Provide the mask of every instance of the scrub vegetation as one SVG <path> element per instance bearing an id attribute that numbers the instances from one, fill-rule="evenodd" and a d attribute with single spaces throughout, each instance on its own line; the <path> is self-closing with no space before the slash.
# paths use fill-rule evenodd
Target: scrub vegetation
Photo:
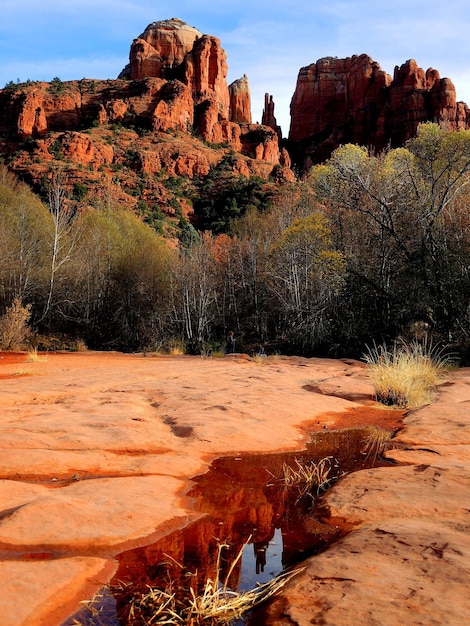
<path id="1" fill-rule="evenodd" d="M 440 349 L 415 341 L 409 343 L 402 341 L 396 341 L 390 349 L 385 345 L 375 346 L 365 355 L 365 359 L 369 366 L 369 373 L 374 386 L 376 399 L 383 404 L 406 408 L 415 408 L 430 403 L 434 397 L 438 384 L 443 382 L 446 373 L 452 365 L 453 361 L 452 357 L 444 354 Z"/>
<path id="2" fill-rule="evenodd" d="M 235 330 L 237 350 L 248 351 L 262 344 L 268 353 L 361 357 L 367 345 L 392 344 L 397 337 L 452 346 L 464 363 L 469 361 L 470 331 L 470 131 L 451 132 L 431 123 L 420 125 L 417 136 L 405 146 L 374 155 L 358 145 L 341 145 L 326 163 L 312 167 L 304 179 L 280 185 L 232 173 L 228 156 L 203 179 L 177 187 L 194 209 L 194 219 L 191 224 L 176 210 L 172 228 L 161 229 L 105 194 L 91 201 L 91 192 L 81 188 L 77 203 L 77 190 L 60 169 L 48 182 L 43 202 L 3 167 L 0 172 L 0 316 L 4 324 L 14 305 L 29 312 L 23 344 L 32 330 L 38 350 L 77 345 L 78 339 L 89 348 L 156 351 L 170 345 L 182 345 L 185 352 L 200 354 L 201 346 L 222 346 L 229 330 Z M 378 390 L 378 395 L 389 402 L 396 391 Z M 405 399 L 399 394 L 398 403 L 415 403 L 407 391 Z M 11 346 L 3 331 L 1 349 Z"/>
<path id="3" fill-rule="evenodd" d="M 228 544 L 221 543 L 218 547 L 218 551 L 215 574 L 214 578 L 207 578 L 200 591 L 195 591 L 192 586 L 187 593 L 181 593 L 181 590 L 173 591 L 171 584 L 166 590 L 152 588 L 146 593 L 134 598 L 130 612 L 131 619 L 144 624 L 179 624 L 191 626 L 205 625 L 212 626 L 223 626 L 241 618 L 249 611 L 277 593 L 290 579 L 302 570 L 302 568 L 282 573 L 252 590 L 244 591 L 234 591 L 229 584 L 232 574 L 242 556 L 244 546 L 232 564 L 224 581 L 220 579 L 221 561 L 224 549 L 229 548 Z"/>

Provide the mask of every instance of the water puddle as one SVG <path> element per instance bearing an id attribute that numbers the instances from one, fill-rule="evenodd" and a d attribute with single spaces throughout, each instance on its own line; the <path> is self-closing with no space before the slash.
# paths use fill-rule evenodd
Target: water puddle
<path id="1" fill-rule="evenodd" d="M 177 590 L 199 589 L 219 568 L 222 581 L 230 574 L 228 583 L 231 589 L 248 590 L 317 553 L 344 534 L 345 530 L 329 523 L 321 506 L 321 498 L 315 489 L 306 492 L 302 486 L 287 487 L 281 479 L 286 465 L 296 468 L 298 464 L 328 460 L 331 482 L 345 474 L 383 463 L 374 454 L 367 454 L 364 443 L 370 429 L 356 428 L 315 434 L 305 450 L 291 453 L 250 455 L 241 457 L 225 457 L 215 460 L 208 472 L 194 479 L 188 492 L 195 510 L 205 514 L 199 521 L 169 535 L 151 545 L 125 552 L 118 557 L 119 565 L 117 573 L 92 610 L 85 609 L 62 625 L 111 626 L 145 623 L 129 615 L 129 602 L 133 595 L 147 593 L 148 587 Z M 221 543 L 227 545 L 218 561 L 219 547 Z M 233 624 L 250 623 L 248 619 Z"/>

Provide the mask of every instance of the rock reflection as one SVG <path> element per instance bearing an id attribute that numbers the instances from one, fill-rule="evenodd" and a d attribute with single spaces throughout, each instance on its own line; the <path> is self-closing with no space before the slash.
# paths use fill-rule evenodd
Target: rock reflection
<path id="1" fill-rule="evenodd" d="M 173 588 L 196 588 L 208 578 L 214 578 L 219 543 L 227 543 L 229 547 L 223 551 L 220 576 L 223 581 L 233 566 L 229 582 L 230 588 L 241 590 L 250 589 L 317 552 L 340 535 L 341 529 L 328 523 L 319 512 L 319 499 L 308 493 L 299 499 L 299 489 L 293 488 L 286 489 L 281 480 L 284 463 L 294 463 L 296 459 L 303 461 L 319 461 L 326 456 L 334 456 L 336 476 L 365 467 L 366 463 L 363 447 L 364 429 L 343 430 L 315 435 L 305 451 L 285 454 L 253 455 L 242 457 L 226 457 L 215 460 L 209 471 L 195 479 L 188 493 L 193 500 L 195 509 L 207 515 L 202 520 L 182 530 L 175 532 L 152 545 L 124 553 L 119 558 L 119 568 L 114 582 L 121 581 L 131 590 L 145 592 L 148 586 L 164 587 L 171 584 Z M 123 621 L 129 595 L 125 593 L 117 600 Z M 234 560 L 248 541 L 241 560 L 233 567 Z"/>
<path id="2" fill-rule="evenodd" d="M 218 545 L 225 542 L 228 547 L 223 550 L 219 576 L 224 582 L 230 570 L 229 588 L 236 590 L 251 589 L 317 552 L 340 536 L 344 530 L 329 523 L 321 507 L 321 498 L 311 493 L 303 494 L 295 487 L 286 488 L 281 479 L 284 463 L 319 461 L 329 455 L 335 459 L 332 475 L 337 477 L 378 463 L 363 452 L 364 428 L 318 433 L 304 451 L 279 454 L 262 454 L 243 457 L 226 457 L 215 460 L 208 472 L 194 479 L 188 493 L 196 510 L 205 515 L 201 520 L 160 540 L 155 544 L 125 552 L 119 556 L 119 568 L 111 584 L 111 589 L 116 599 L 117 612 L 115 624 L 139 624 L 139 619 L 129 617 L 130 599 L 135 595 L 146 593 L 149 587 L 169 588 L 178 593 L 189 593 L 190 587 L 197 593 L 208 578 L 214 579 L 217 566 Z M 237 557 L 243 549 L 242 558 L 234 565 Z"/>

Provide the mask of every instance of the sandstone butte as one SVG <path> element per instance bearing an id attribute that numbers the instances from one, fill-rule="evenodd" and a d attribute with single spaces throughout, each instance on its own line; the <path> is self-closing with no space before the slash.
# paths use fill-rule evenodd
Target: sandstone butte
<path id="1" fill-rule="evenodd" d="M 365 54 L 344 58 L 326 57 L 300 69 L 294 94 L 291 103 L 291 121 L 289 140 L 294 150 L 301 154 L 307 163 L 323 161 L 340 144 L 353 143 L 381 150 L 390 145 L 394 147 L 402 146 L 407 140 L 415 136 L 417 127 L 421 123 L 431 121 L 453 130 L 466 129 L 470 127 L 470 108 L 463 102 L 457 101 L 455 87 L 449 78 L 441 78 L 437 70 L 429 68 L 426 72 L 412 59 L 395 68 L 393 78 L 381 69 L 380 65 Z"/>
<path id="2" fill-rule="evenodd" d="M 216 359 L 85 352 L 72 354 L 48 354 L 38 362 L 28 362 L 25 354 L 0 353 L 0 372 L 2 419 L 0 425 L 0 613 L 2 626 L 58 626 L 114 575 L 117 555 L 130 548 L 147 546 L 200 516 L 185 493 L 191 477 L 206 470 L 212 460 L 221 455 L 301 449 L 310 431 L 343 428 L 371 422 L 392 429 L 396 426 L 396 411 L 376 409 L 371 401 L 372 390 L 363 363 L 351 360 L 268 357 L 260 363 L 243 355 Z M 470 614 L 468 583 L 470 571 L 470 512 L 468 502 L 470 470 L 470 369 L 452 371 L 432 404 L 406 413 L 388 456 L 400 463 L 345 475 L 323 496 L 325 510 L 333 522 L 350 530 L 343 538 L 305 563 L 306 569 L 292 580 L 270 606 L 264 623 L 280 625 L 439 625 L 464 626 Z M 190 436 L 176 436 L 180 427 Z"/>
<path id="3" fill-rule="evenodd" d="M 88 204 L 106 195 L 124 207 L 139 210 L 139 202 L 172 218 L 176 215 L 175 205 L 188 220 L 192 215 L 192 205 L 186 198 L 177 197 L 165 183 L 170 177 L 194 179 L 205 175 L 229 153 L 234 172 L 247 177 L 256 176 L 268 181 L 272 175 L 278 181 L 294 181 L 289 152 L 280 146 L 278 132 L 268 125 L 252 124 L 249 81 L 245 75 L 228 86 L 226 54 L 218 38 L 203 33 L 175 18 L 150 24 L 131 46 L 128 65 L 116 80 L 83 79 L 72 81 L 32 82 L 0 90 L 0 153 L 8 162 L 8 168 L 38 191 L 59 162 L 67 174 L 70 196 L 75 185 L 86 187 Z"/>
<path id="4" fill-rule="evenodd" d="M 56 89 L 47 83 L 33 83 L 24 90 L 0 89 L 0 134 L 15 135 L 21 139 L 42 137 L 51 132 L 64 131 L 78 132 L 85 126 L 121 122 L 127 118 L 138 118 L 149 129 L 155 132 L 178 131 L 189 134 L 193 130 L 205 141 L 217 144 L 225 142 L 237 152 L 248 154 L 273 166 L 288 160 L 287 153 L 281 154 L 276 129 L 252 123 L 250 90 L 246 75 L 228 86 L 226 54 L 218 38 L 200 33 L 177 18 L 152 23 L 132 43 L 129 56 L 130 61 L 116 80 L 97 81 L 85 79 L 63 83 Z M 98 166 L 112 162 L 113 154 L 108 154 L 92 164 Z"/>
<path id="5" fill-rule="evenodd" d="M 252 124 L 250 87 L 246 74 L 229 85 L 227 81 L 227 56 L 218 37 L 204 34 L 177 18 L 152 22 L 131 44 L 128 63 L 116 80 L 84 79 L 57 83 L 33 83 L 0 89 L 0 151 L 8 160 L 9 168 L 38 188 L 58 158 L 68 167 L 71 180 L 102 193 L 102 188 L 111 185 L 115 200 L 133 209 L 137 202 L 138 175 L 149 177 L 140 199 L 149 204 L 155 203 L 171 214 L 171 203 L 166 201 L 167 189 L 157 180 L 160 173 L 184 177 L 205 176 L 230 148 L 236 153 L 235 172 L 283 181 L 294 180 L 292 162 L 301 171 L 327 158 L 338 145 L 349 142 L 380 149 L 400 146 L 415 135 L 418 123 L 432 121 L 454 130 L 470 128 L 470 111 L 465 103 L 457 101 L 455 87 L 450 79 L 441 77 L 436 69 L 424 70 L 412 59 L 396 67 L 392 78 L 365 53 L 342 59 L 326 57 L 300 69 L 291 103 L 291 121 L 287 139 L 283 139 L 274 112 L 274 97 L 266 93 L 262 124 Z M 117 125 L 124 126 L 117 134 L 108 130 Z M 146 131 L 143 136 L 133 130 L 134 126 Z M 185 215 L 189 209 L 183 203 L 182 210 Z"/>

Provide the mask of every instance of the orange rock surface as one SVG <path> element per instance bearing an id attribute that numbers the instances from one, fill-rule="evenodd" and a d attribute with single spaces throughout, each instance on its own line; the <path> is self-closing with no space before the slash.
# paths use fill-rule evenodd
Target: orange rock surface
<path id="1" fill-rule="evenodd" d="M 468 368 L 453 373 L 441 388 L 436 402 L 409 413 L 404 420 L 404 427 L 393 441 L 395 448 L 385 455 L 402 465 L 360 471 L 344 477 L 325 497 L 325 506 L 330 516 L 339 521 L 345 521 L 355 529 L 323 553 L 307 561 L 305 570 L 293 580 L 269 608 L 265 623 L 306 626 L 315 623 L 334 626 L 381 624 L 385 626 L 436 626 L 441 625 L 466 626 L 470 613 L 470 598 L 468 594 L 468 579 L 470 572 L 470 512 L 468 506 L 468 487 L 470 483 L 470 421 L 468 410 L 470 399 L 470 372 Z"/>
<path id="2" fill-rule="evenodd" d="M 126 550 L 147 546 L 202 515 L 194 510 L 184 494 L 190 477 L 200 473 L 219 455 L 302 449 L 308 432 L 374 423 L 394 429 L 400 414 L 372 406 L 371 389 L 364 366 L 357 361 L 271 357 L 259 362 L 241 354 L 228 358 L 173 357 L 86 352 L 73 354 L 47 354 L 38 362 L 27 362 L 27 355 L 0 355 L 2 419 L 0 425 L 0 609 L 4 626 L 58 625 L 106 582 L 110 580 L 117 566 L 115 557 Z M 340 480 L 325 498 L 332 516 L 354 525 L 356 530 L 309 563 L 306 572 L 294 580 L 280 600 L 291 621 L 265 621 L 270 624 L 309 623 L 320 614 L 327 624 L 342 624 L 357 611 L 357 624 L 364 624 L 376 606 L 383 605 L 383 624 L 434 624 L 439 622 L 409 620 L 406 613 L 411 605 L 417 615 L 428 615 L 426 604 L 432 595 L 435 615 L 444 615 L 451 576 L 453 600 L 457 597 L 469 575 L 468 508 L 463 501 L 469 473 L 468 445 L 470 425 L 464 409 L 470 397 L 470 371 L 453 372 L 437 403 L 408 415 L 396 441 L 402 446 L 388 453 L 409 465 L 357 472 Z M 450 611 L 456 625 L 468 609 L 465 598 Z M 331 612 L 327 599 L 330 595 L 340 598 Z"/>

